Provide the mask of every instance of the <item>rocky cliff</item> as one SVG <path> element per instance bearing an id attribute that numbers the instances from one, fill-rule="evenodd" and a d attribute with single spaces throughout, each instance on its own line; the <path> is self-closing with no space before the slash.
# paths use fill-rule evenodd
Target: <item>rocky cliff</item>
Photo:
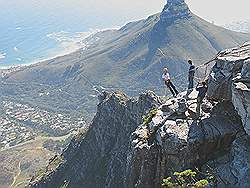
<path id="1" fill-rule="evenodd" d="M 176 21 L 174 20 L 181 19 L 186 18 L 186 19 L 191 17 L 192 14 L 189 8 L 185 2 L 184 0 L 168 0 L 168 2 L 166 6 L 164 8 L 162 12 L 160 17 L 162 22 L 166 22 L 170 23 Z"/>
<path id="2" fill-rule="evenodd" d="M 249 146 L 250 142 L 249 129 L 249 87 L 250 79 L 249 74 L 250 44 L 247 43 L 239 47 L 223 51 L 219 53 L 208 79 L 208 94 L 202 105 L 202 118 L 196 118 L 196 100 L 197 94 L 196 90 L 181 93 L 177 97 L 164 102 L 152 92 L 148 92 L 135 99 L 118 92 L 104 92 L 99 98 L 100 102 L 95 116 L 88 132 L 84 137 L 76 137 L 60 156 L 61 162 L 56 169 L 47 171 L 44 176 L 31 182 L 30 186 L 48 188 L 66 186 L 75 188 L 82 187 L 90 188 L 101 187 L 114 188 L 121 187 L 156 188 L 161 187 L 162 179 L 176 171 L 197 168 L 202 172 L 210 171 L 217 179 L 215 186 L 222 187 L 247 187 L 250 183 L 250 153 Z"/>
<path id="3" fill-rule="evenodd" d="M 250 79 L 249 81 L 250 75 L 250 58 L 249 60 L 250 52 L 250 43 L 246 43 L 240 47 L 233 48 L 220 52 L 220 54 L 217 58 L 215 66 L 213 68 L 211 73 L 209 77 L 209 84 L 210 86 L 208 90 L 208 97 L 218 101 L 225 100 L 232 102 L 235 108 L 242 119 L 243 125 L 247 134 L 250 134 L 250 118 L 249 120 L 250 108 L 249 104 L 250 100 Z"/>
<path id="4" fill-rule="evenodd" d="M 142 122 L 142 116 L 150 109 L 158 106 L 160 102 L 157 96 L 150 92 L 143 94 L 137 99 L 132 99 L 120 92 L 110 93 L 105 92 L 99 97 L 100 101 L 96 115 L 93 120 L 90 128 L 84 139 L 80 137 L 73 140 L 63 153 L 61 157 L 64 160 L 55 171 L 48 171 L 44 177 L 39 182 L 33 182 L 33 187 L 41 187 L 52 188 L 59 187 L 65 183 L 69 183 L 69 187 L 85 187 L 89 188 L 100 187 L 123 187 L 126 168 L 127 154 L 129 146 L 129 138 L 131 134 Z"/>
<path id="5" fill-rule="evenodd" d="M 249 84 L 250 80 L 249 73 L 250 44 L 247 43 L 239 47 L 223 51 L 219 53 L 208 79 L 208 95 L 202 105 L 202 119 L 196 120 L 195 114 L 197 93 L 194 91 L 180 94 L 177 99 L 172 99 L 160 107 L 150 123 L 146 125 L 142 125 L 131 135 L 131 146 L 128 154 L 127 173 L 127 179 L 128 187 L 159 187 L 163 178 L 172 174 L 176 171 L 181 171 L 190 168 L 196 167 L 205 171 L 208 170 L 217 177 L 217 187 L 248 187 L 249 183 L 249 171 L 250 173 L 249 162 L 250 157 L 249 148 L 249 99 L 250 95 Z M 144 132 L 148 132 L 154 140 L 153 142 L 148 139 L 143 139 Z"/>

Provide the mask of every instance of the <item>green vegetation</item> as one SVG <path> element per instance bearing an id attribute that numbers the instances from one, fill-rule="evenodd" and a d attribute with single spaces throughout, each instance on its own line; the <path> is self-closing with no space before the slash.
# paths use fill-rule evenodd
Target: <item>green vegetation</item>
<path id="1" fill-rule="evenodd" d="M 59 187 L 62 188 L 67 188 L 69 185 L 69 181 L 65 180 L 64 183 Z"/>
<path id="2" fill-rule="evenodd" d="M 64 162 L 63 156 L 59 155 L 55 155 L 54 158 L 50 159 L 50 161 L 47 167 L 45 168 L 43 168 L 37 171 L 36 176 L 35 174 L 34 179 L 39 180 L 48 174 L 48 172 L 54 171 L 58 166 Z"/>
<path id="3" fill-rule="evenodd" d="M 211 174 L 206 174 L 206 177 L 203 179 L 198 179 L 198 175 L 199 176 L 201 175 L 196 172 L 191 170 L 186 170 L 182 172 L 175 172 L 172 177 L 168 177 L 164 179 L 163 180 L 162 186 L 168 188 L 184 188 L 188 187 L 193 188 L 200 188 L 208 186 L 209 182 L 214 182 L 215 179 L 214 176 L 210 175 Z"/>
<path id="4" fill-rule="evenodd" d="M 86 135 L 88 131 L 88 128 L 90 127 L 86 127 L 86 128 L 79 129 L 78 133 L 72 138 L 77 142 L 80 143 L 81 141 Z"/>
<path id="5" fill-rule="evenodd" d="M 49 164 L 49 168 L 52 170 L 56 169 L 60 164 L 64 162 L 63 156 L 59 155 L 55 157 Z"/>
<path id="6" fill-rule="evenodd" d="M 34 179 L 40 179 L 45 175 L 46 171 L 46 170 L 47 169 L 43 168 L 41 169 L 40 169 L 37 171 Z"/>
<path id="7" fill-rule="evenodd" d="M 148 125 L 156 115 L 158 111 L 159 110 L 155 108 L 151 110 L 150 111 L 143 119 L 143 123 L 144 125 Z"/>

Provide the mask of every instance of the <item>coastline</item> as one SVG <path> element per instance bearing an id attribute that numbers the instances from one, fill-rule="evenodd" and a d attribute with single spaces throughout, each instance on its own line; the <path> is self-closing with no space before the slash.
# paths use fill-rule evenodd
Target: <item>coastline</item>
<path id="1" fill-rule="evenodd" d="M 13 65 L 7 66 L 3 66 L 1 67 L 0 65 L 0 78 L 4 78 L 10 74 L 16 72 L 17 72 L 35 65 L 41 63 L 48 61 L 55 60 L 55 59 L 63 57 L 69 55 L 78 51 L 82 49 L 85 49 L 83 48 L 77 48 L 79 49 L 75 49 L 75 50 L 65 54 L 60 54 L 53 57 L 48 58 L 41 60 L 37 60 L 30 63 L 20 64 Z"/>
<path id="2" fill-rule="evenodd" d="M 117 26 L 117 27 L 108 28 L 100 29 L 93 29 L 93 31 L 85 33 L 89 33 L 79 41 L 79 40 L 74 43 L 71 43 L 69 46 L 67 43 L 66 47 L 60 46 L 64 48 L 62 50 L 58 50 L 58 53 L 56 52 L 52 55 L 46 58 L 42 59 L 38 59 L 28 63 L 18 64 L 7 65 L 1 66 L 1 63 L 0 66 L 0 71 L 7 71 L 12 69 L 29 67 L 30 66 L 40 63 L 53 60 L 59 58 L 69 55 L 76 52 L 80 50 L 85 50 L 89 46 L 88 41 L 83 42 L 86 40 L 90 37 L 100 32 L 103 32 L 109 30 L 117 30 L 122 27 L 121 26 Z M 75 33 L 78 34 L 82 32 L 80 32 Z M 60 44 L 63 45 L 63 44 L 64 43 Z"/>
<path id="3" fill-rule="evenodd" d="M 19 64 L 12 65 L 6 66 L 0 66 L 0 70 L 5 71 L 3 70 L 8 70 L 16 68 L 20 68 L 27 67 L 41 63 L 48 61 L 50 61 L 58 58 L 63 57 L 84 49 L 84 47 L 80 47 L 80 48 L 75 49 L 70 52 L 66 53 L 61 53 L 61 54 L 46 58 L 45 59 L 37 60 L 34 61 L 29 63 Z"/>
<path id="4" fill-rule="evenodd" d="M 7 66 L 0 66 L 0 70 L 7 70 L 19 67 L 26 67 L 37 63 L 28 63 L 26 64 L 19 64 Z"/>
<path id="5" fill-rule="evenodd" d="M 44 62 L 68 55 L 77 51 L 83 49 L 87 47 L 87 44 L 83 41 L 92 35 L 94 35 L 97 31 L 77 32 L 73 34 L 72 38 L 71 38 L 67 36 L 64 38 L 66 36 L 61 36 L 61 34 L 67 34 L 67 32 L 61 31 L 49 34 L 46 36 L 48 37 L 57 42 L 58 42 L 58 46 L 54 48 L 53 47 L 47 56 L 40 59 L 29 60 L 31 61 L 29 62 L 18 64 L 19 63 L 8 65 L 4 64 L 2 66 L 0 62 L 0 70 L 8 70 L 13 69 L 19 67 L 19 68 L 23 67 L 27 67 L 36 64 Z M 6 58 L 5 57 L 6 53 L 0 53 L 0 59 Z"/>

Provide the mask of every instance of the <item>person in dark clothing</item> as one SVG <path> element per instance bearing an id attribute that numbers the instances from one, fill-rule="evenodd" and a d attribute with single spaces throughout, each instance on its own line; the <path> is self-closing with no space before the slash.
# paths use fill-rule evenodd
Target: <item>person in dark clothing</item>
<path id="1" fill-rule="evenodd" d="M 189 69 L 189 73 L 188 78 L 189 82 L 188 89 L 192 89 L 194 86 L 194 81 L 195 67 L 193 64 L 192 60 L 188 60 L 189 65 L 190 65 Z"/>
<path id="2" fill-rule="evenodd" d="M 176 97 L 179 93 L 172 82 L 171 81 L 170 75 L 168 71 L 168 68 L 164 68 L 163 71 L 162 78 L 165 83 L 165 84 L 170 90 L 174 98 L 175 97 Z"/>
<path id="3" fill-rule="evenodd" d="M 196 110 L 198 118 L 200 116 L 201 108 L 201 106 L 202 102 L 206 95 L 208 87 L 207 89 L 207 85 L 205 81 L 203 81 L 201 85 L 201 87 L 199 83 L 196 88 L 196 89 L 198 92 L 197 102 L 197 106 Z"/>
<path id="4" fill-rule="evenodd" d="M 222 67 L 218 65 L 218 63 L 217 61 L 213 67 L 212 66 L 212 71 L 215 73 L 221 73 L 219 74 L 223 77 L 226 77 L 224 73 L 222 71 Z"/>

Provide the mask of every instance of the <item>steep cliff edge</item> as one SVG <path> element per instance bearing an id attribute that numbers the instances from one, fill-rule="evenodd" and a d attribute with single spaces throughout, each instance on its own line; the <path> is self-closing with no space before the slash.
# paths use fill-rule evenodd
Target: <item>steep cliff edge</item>
<path id="1" fill-rule="evenodd" d="M 63 161 L 56 170 L 48 171 L 38 182 L 37 180 L 32 183 L 32 187 L 40 187 L 53 188 L 62 186 L 66 183 L 70 187 L 84 187 L 88 188 L 103 187 L 123 187 L 126 165 L 126 157 L 129 145 L 129 138 L 131 134 L 142 122 L 142 116 L 150 109 L 158 106 L 160 102 L 157 96 L 150 92 L 143 94 L 137 99 L 130 98 L 122 93 L 118 92 L 112 93 L 105 93 L 99 97 L 100 101 L 96 115 L 93 120 L 90 129 L 83 140 L 80 136 L 76 139 L 72 140 L 71 144 L 66 148 L 61 157 Z"/>

